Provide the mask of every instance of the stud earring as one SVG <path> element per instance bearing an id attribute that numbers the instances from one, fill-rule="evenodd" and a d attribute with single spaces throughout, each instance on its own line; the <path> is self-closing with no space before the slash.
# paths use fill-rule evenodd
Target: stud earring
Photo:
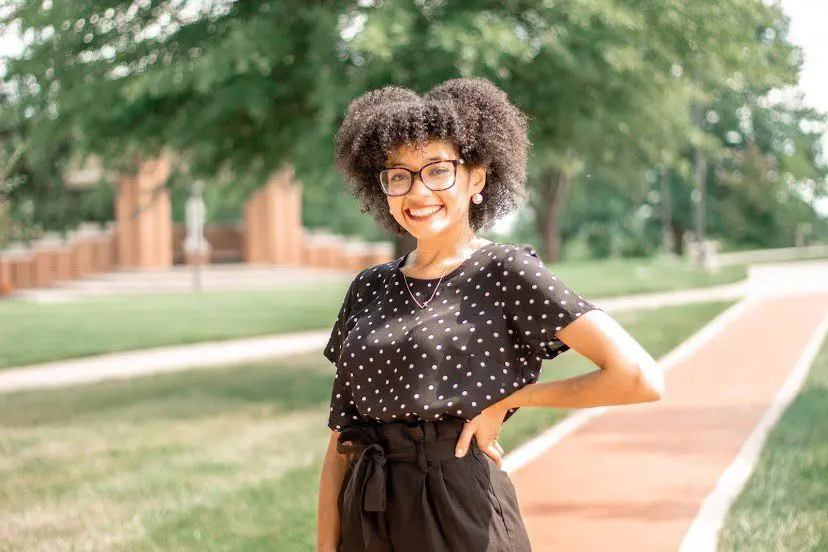
<path id="1" fill-rule="evenodd" d="M 477 193 L 472 196 L 472 199 L 473 203 L 478 204 L 482 203 L 483 199 L 483 198 L 482 194 L 478 193 Z"/>

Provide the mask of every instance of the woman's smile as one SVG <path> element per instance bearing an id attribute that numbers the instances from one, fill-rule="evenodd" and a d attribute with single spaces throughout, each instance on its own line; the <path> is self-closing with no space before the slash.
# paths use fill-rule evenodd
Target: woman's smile
<path id="1" fill-rule="evenodd" d="M 406 209 L 406 214 L 412 219 L 416 221 L 423 221 L 431 219 L 443 210 L 444 206 L 440 205 L 441 206 L 431 206 L 424 208 L 412 208 Z"/>

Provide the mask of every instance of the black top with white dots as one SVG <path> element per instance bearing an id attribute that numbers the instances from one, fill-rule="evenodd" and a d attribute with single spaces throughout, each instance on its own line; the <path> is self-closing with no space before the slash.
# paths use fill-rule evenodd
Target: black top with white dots
<path id="1" fill-rule="evenodd" d="M 332 392 L 328 428 L 339 431 L 350 425 L 397 421 L 438 420 L 456 416 L 469 422 L 485 408 L 538 379 L 543 359 L 552 359 L 570 348 L 554 335 L 584 313 L 599 308 L 572 291 L 543 264 L 531 245 L 491 242 L 477 250 L 459 266 L 445 275 L 430 303 L 421 309 L 410 297 L 401 269 L 409 255 L 361 271 L 351 283 L 323 354 L 337 366 Z M 439 278 L 419 279 L 406 276 L 411 291 L 421 304 L 431 297 Z M 518 409 L 507 410 L 504 422 Z"/>

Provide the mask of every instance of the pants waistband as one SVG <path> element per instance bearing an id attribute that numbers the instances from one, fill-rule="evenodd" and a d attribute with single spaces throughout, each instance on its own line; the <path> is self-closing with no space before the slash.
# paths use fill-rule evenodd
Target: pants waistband
<path id="1" fill-rule="evenodd" d="M 395 422 L 352 426 L 345 429 L 339 435 L 336 449 L 339 454 L 358 453 L 349 487 L 361 489 L 364 494 L 362 498 L 363 509 L 367 511 L 381 511 L 385 509 L 386 463 L 390 461 L 417 462 L 421 470 L 427 470 L 429 461 L 454 459 L 456 444 L 464 424 L 463 420 L 451 418 L 439 421 L 424 421 L 414 426 L 405 423 Z M 472 438 L 472 447 L 477 445 Z"/>
<path id="2" fill-rule="evenodd" d="M 446 460 L 454 458 L 455 446 L 464 425 L 463 420 L 451 418 L 439 421 L 422 421 L 414 425 L 402 422 L 390 422 L 351 426 L 341 431 L 337 444 L 337 452 L 342 454 L 349 453 L 365 454 L 365 449 L 374 445 L 373 450 L 387 461 L 417 462 L 422 470 L 427 469 L 427 461 Z"/>

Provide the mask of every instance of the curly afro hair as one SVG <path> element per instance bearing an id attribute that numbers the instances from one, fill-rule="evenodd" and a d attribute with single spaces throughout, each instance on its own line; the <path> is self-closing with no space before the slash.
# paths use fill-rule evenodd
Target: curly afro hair
<path id="1" fill-rule="evenodd" d="M 470 225 L 474 232 L 490 228 L 496 220 L 511 212 L 530 197 L 525 188 L 527 155 L 531 146 L 527 135 L 528 117 L 509 101 L 507 94 L 484 77 L 450 79 L 436 86 L 422 97 L 407 88 L 388 86 L 367 92 L 349 103 L 346 116 L 335 137 L 335 165 L 361 204 L 361 212 L 374 212 L 375 219 L 382 228 L 398 235 L 404 235 L 408 232 L 400 226 L 388 210 L 386 197 L 379 184 L 378 174 L 384 167 L 389 153 L 400 146 L 418 144 L 437 139 L 452 143 L 470 168 L 487 166 L 486 185 L 483 192 L 486 199 L 480 204 L 470 203 Z"/>

